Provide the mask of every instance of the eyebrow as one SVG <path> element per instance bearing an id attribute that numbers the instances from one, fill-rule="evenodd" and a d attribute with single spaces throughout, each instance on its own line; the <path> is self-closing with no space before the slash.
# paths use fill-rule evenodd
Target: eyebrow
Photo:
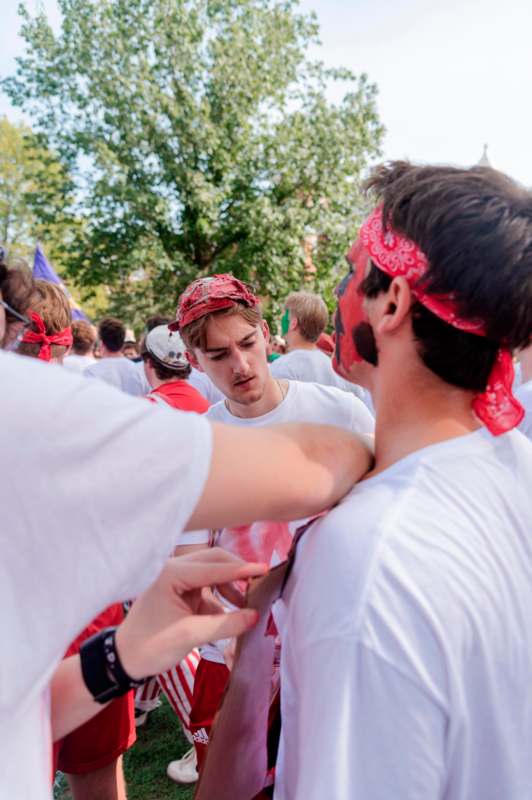
<path id="1" fill-rule="evenodd" d="M 205 348 L 204 352 L 209 353 L 217 353 L 226 351 L 229 348 L 225 347 L 220 347 L 216 348 Z M 237 343 L 240 345 L 246 344 L 249 339 L 256 335 L 256 331 L 253 331 Z"/>

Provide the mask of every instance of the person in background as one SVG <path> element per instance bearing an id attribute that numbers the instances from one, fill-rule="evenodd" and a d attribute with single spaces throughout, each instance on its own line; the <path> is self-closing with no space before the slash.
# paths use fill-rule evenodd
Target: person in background
<path id="1" fill-rule="evenodd" d="M 24 333 L 17 353 L 55 363 L 61 364 L 72 343 L 71 325 L 72 321 L 70 305 L 64 292 L 58 285 L 41 280 L 34 280 L 30 308 L 28 315 L 32 322 L 31 327 Z"/>
<path id="2" fill-rule="evenodd" d="M 107 317 L 100 321 L 98 328 L 98 339 L 100 343 L 101 359 L 87 368 L 82 372 L 86 377 L 97 378 L 133 396 L 143 396 L 149 389 L 139 366 L 123 355 L 123 351 L 126 329 L 122 322 L 115 318 Z"/>
<path id="3" fill-rule="evenodd" d="M 332 367 L 331 360 L 318 346 L 319 337 L 323 334 L 328 323 L 329 315 L 325 302 L 319 295 L 306 291 L 298 291 L 288 295 L 285 302 L 285 310 L 283 318 L 283 332 L 288 352 L 271 364 L 271 372 L 274 377 L 317 383 L 327 386 L 332 386 L 353 393 L 366 403 L 366 392 L 360 387 L 350 384 L 335 373 Z"/>
<path id="4" fill-rule="evenodd" d="M 167 325 L 161 325 L 152 329 L 145 337 L 142 344 L 142 357 L 146 378 L 152 389 L 147 397 L 154 402 L 165 402 L 177 409 L 199 413 L 205 413 L 209 407 L 209 402 L 188 381 L 192 369 L 185 355 L 185 346 L 178 332 L 170 331 Z"/>
<path id="5" fill-rule="evenodd" d="M 126 329 L 126 334 L 123 348 L 122 352 L 125 357 L 135 362 L 140 362 L 141 360 L 139 349 L 134 333 L 131 329 Z"/>
<path id="6" fill-rule="evenodd" d="M 333 337 L 325 332 L 322 332 L 319 337 L 316 344 L 319 349 L 328 356 L 331 357 L 334 353 L 334 341 Z"/>
<path id="7" fill-rule="evenodd" d="M 188 360 L 206 374 L 227 399 L 211 407 L 207 413 L 209 419 L 250 430 L 267 425 L 293 422 L 318 423 L 337 426 L 354 431 L 362 437 L 372 437 L 374 423 L 371 415 L 359 399 L 334 387 L 274 378 L 269 369 L 267 359 L 269 328 L 262 315 L 259 301 L 248 286 L 230 274 L 221 274 L 211 278 L 194 280 L 179 298 L 176 322 L 170 324 L 170 329 L 179 329 L 186 346 Z M 230 674 L 224 658 L 224 642 L 213 642 L 202 649 L 194 687 L 190 724 L 196 752 L 189 752 L 182 760 L 169 763 L 168 774 L 179 783 L 197 778 L 196 762 L 200 767 L 207 751 L 211 726 Z M 293 529 L 299 524 L 283 525 L 261 520 L 250 526 L 240 526 L 205 534 L 203 546 L 208 547 L 214 540 L 222 547 L 247 558 L 272 563 L 283 561 L 291 545 Z M 179 545 L 201 546 L 201 538 L 194 531 L 194 539 L 187 533 Z"/>
<path id="8" fill-rule="evenodd" d="M 87 367 L 95 363 L 96 360 L 92 354 L 96 341 L 96 331 L 93 325 L 84 320 L 74 320 L 71 325 L 73 341 L 71 351 L 67 354 L 63 360 L 63 364 L 64 368 L 70 371 L 81 373 Z"/>

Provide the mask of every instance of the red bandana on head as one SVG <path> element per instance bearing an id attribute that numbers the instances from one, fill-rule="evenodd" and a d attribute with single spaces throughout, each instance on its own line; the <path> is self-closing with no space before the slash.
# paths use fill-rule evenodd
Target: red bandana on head
<path id="1" fill-rule="evenodd" d="M 392 277 L 402 276 L 407 279 L 413 295 L 419 302 L 438 317 L 454 327 L 466 332 L 481 336 L 486 336 L 484 323 L 480 320 L 467 320 L 459 316 L 453 295 L 432 295 L 425 292 L 419 281 L 428 270 L 428 260 L 422 251 L 414 242 L 399 234 L 389 227 L 384 228 L 383 219 L 383 206 L 379 205 L 361 226 L 360 240 L 376 267 Z M 524 417 L 524 409 L 512 394 L 512 386 L 514 374 L 512 355 L 509 349 L 501 347 L 498 351 L 485 391 L 475 395 L 472 406 L 475 413 L 493 435 L 499 435 L 517 426 Z"/>
<path id="2" fill-rule="evenodd" d="M 217 274 L 212 276 L 195 280 L 187 288 L 179 298 L 175 321 L 169 325 L 170 330 L 179 330 L 196 320 L 208 314 L 228 308 L 239 302 L 248 307 L 254 307 L 259 305 L 259 301 L 247 285 L 230 274 Z"/>
<path id="3" fill-rule="evenodd" d="M 71 346 L 73 341 L 72 332 L 70 326 L 54 334 L 46 334 L 45 326 L 42 318 L 37 312 L 29 311 L 28 315 L 37 329 L 36 331 L 32 330 L 26 331 L 21 341 L 28 343 L 38 343 L 41 345 L 38 357 L 40 360 L 51 361 L 51 344 L 63 346 Z"/>

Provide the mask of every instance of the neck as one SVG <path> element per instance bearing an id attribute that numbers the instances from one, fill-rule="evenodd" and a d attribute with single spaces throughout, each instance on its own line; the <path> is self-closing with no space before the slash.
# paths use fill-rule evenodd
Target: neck
<path id="1" fill-rule="evenodd" d="M 288 389 L 288 381 L 284 380 L 278 380 L 270 376 L 267 380 L 261 398 L 251 404 L 242 404 L 229 399 L 226 400 L 226 406 L 232 415 L 237 417 L 247 419 L 256 418 L 264 415 L 275 409 L 283 401 Z"/>
<path id="2" fill-rule="evenodd" d="M 473 392 L 452 387 L 435 377 L 418 374 L 415 378 L 404 375 L 401 381 L 395 374 L 396 381 L 376 381 L 373 398 L 376 410 L 375 453 L 375 467 L 371 474 L 377 474 L 408 455 L 430 445 L 465 435 L 481 427 L 471 408 Z"/>
<path id="3" fill-rule="evenodd" d="M 310 342 L 302 337 L 296 333 L 294 333 L 288 345 L 289 352 L 296 350 L 314 350 L 318 349 L 316 342 Z"/>

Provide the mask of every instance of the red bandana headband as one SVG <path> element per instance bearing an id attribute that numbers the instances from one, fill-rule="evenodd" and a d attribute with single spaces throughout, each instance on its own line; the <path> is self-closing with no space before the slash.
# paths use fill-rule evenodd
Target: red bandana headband
<path id="1" fill-rule="evenodd" d="M 196 320 L 208 314 L 229 308 L 236 303 L 240 303 L 248 307 L 255 307 L 259 305 L 259 301 L 246 284 L 229 274 L 218 274 L 209 277 L 197 279 L 191 283 L 179 298 L 175 322 L 169 325 L 170 330 L 179 330 Z"/>
<path id="2" fill-rule="evenodd" d="M 26 331 L 21 341 L 28 343 L 38 343 L 41 345 L 38 357 L 40 360 L 51 361 L 51 344 L 63 346 L 71 346 L 73 341 L 72 332 L 70 326 L 54 334 L 46 334 L 44 322 L 40 315 L 34 311 L 29 311 L 28 315 L 37 329 L 37 331 L 31 330 Z"/>
<path id="3" fill-rule="evenodd" d="M 467 320 L 459 316 L 453 295 L 430 295 L 418 283 L 428 270 L 428 261 L 424 253 L 414 242 L 399 234 L 390 227 L 384 228 L 383 219 L 383 206 L 379 204 L 363 224 L 360 231 L 360 239 L 375 266 L 393 278 L 399 276 L 405 277 L 416 300 L 439 318 L 456 328 L 469 333 L 481 336 L 486 336 L 484 323 L 480 320 Z M 475 413 L 493 435 L 499 435 L 517 426 L 523 418 L 524 410 L 512 393 L 514 373 L 512 354 L 509 349 L 501 347 L 498 351 L 485 391 L 474 396 L 472 406 Z"/>

